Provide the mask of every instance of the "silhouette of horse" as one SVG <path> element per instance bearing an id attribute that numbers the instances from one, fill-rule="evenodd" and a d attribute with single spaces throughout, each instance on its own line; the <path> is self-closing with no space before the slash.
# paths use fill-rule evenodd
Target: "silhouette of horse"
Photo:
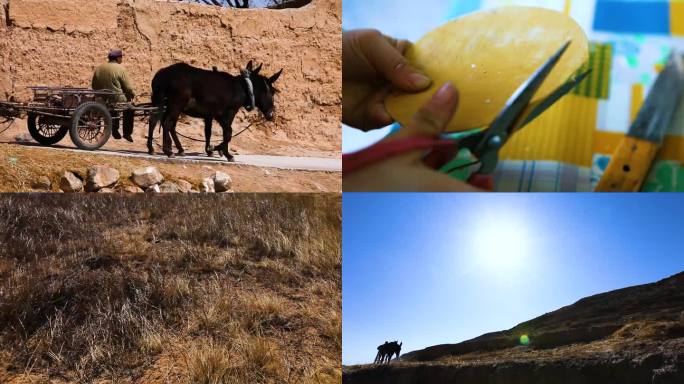
<path id="1" fill-rule="evenodd" d="M 402 344 L 396 341 L 390 343 L 385 340 L 385 343 L 377 347 L 378 351 L 374 363 L 377 364 L 388 364 L 391 360 L 393 355 L 396 355 L 397 359 L 400 355 Z"/>
<path id="2" fill-rule="evenodd" d="M 229 152 L 229 145 L 232 135 L 232 123 L 239 109 L 243 107 L 249 111 L 257 107 L 268 121 L 275 118 L 274 105 L 274 95 L 277 91 L 273 86 L 282 73 L 282 69 L 270 77 L 260 76 L 261 65 L 254 69 L 250 60 L 240 76 L 234 76 L 216 69 L 206 70 L 194 67 L 184 63 L 177 63 L 161 69 L 156 73 L 152 81 L 152 103 L 163 110 L 162 115 L 154 114 L 150 116 L 147 146 L 150 154 L 154 153 L 153 142 L 153 131 L 160 119 L 163 130 L 163 153 L 173 158 L 171 138 L 175 144 L 179 155 L 183 155 L 184 151 L 176 133 L 176 124 L 181 113 L 189 116 L 205 119 L 205 150 L 210 156 L 215 148 L 231 162 L 234 158 Z M 222 126 L 223 142 L 214 148 L 210 146 L 211 124 L 214 119 Z"/>

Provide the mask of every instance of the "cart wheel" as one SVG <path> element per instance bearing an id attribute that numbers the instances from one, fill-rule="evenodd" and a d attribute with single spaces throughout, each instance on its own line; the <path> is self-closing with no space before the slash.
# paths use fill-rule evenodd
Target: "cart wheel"
<path id="1" fill-rule="evenodd" d="M 94 150 L 99 148 L 107 142 L 111 134 L 112 124 L 112 118 L 106 106 L 98 102 L 91 101 L 82 103 L 76 108 L 72 117 L 70 132 L 71 139 L 78 148 L 88 150 Z"/>
<path id="2" fill-rule="evenodd" d="M 65 136 L 69 130 L 68 126 L 51 122 L 43 116 L 39 116 L 33 113 L 28 113 L 28 131 L 33 139 L 40 144 L 46 146 L 55 144 L 65 137 Z"/>

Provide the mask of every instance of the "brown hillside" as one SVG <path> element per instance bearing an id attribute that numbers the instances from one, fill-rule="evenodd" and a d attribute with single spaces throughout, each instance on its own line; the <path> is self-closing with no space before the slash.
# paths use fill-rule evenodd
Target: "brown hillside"
<path id="1" fill-rule="evenodd" d="M 585 383 L 684 383 L 684 272 L 654 283 L 626 288 L 589 297 L 504 331 L 490 333 L 462 343 L 440 345 L 408 353 L 389 366 L 362 366 L 345 368 L 344 383 L 396 383 L 400 384 L 449 382 L 470 383 Z M 526 346 L 520 344 L 521 335 L 529 335 L 530 344 Z"/>

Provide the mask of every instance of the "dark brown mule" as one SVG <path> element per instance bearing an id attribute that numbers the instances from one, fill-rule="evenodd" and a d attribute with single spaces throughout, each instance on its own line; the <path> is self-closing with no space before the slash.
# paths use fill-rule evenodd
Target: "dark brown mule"
<path id="1" fill-rule="evenodd" d="M 401 350 L 402 344 L 396 341 L 390 342 L 385 341 L 385 343 L 377 347 L 378 352 L 375 359 L 374 364 L 389 364 L 393 356 L 396 355 L 396 358 L 399 358 Z"/>
<path id="2" fill-rule="evenodd" d="M 212 121 L 215 120 L 221 125 L 223 133 L 223 141 L 215 148 L 230 161 L 234 160 L 228 148 L 232 135 L 232 122 L 239 109 L 243 107 L 250 111 L 257 107 L 268 120 L 274 120 L 274 84 L 282 73 L 282 69 L 271 77 L 260 76 L 261 65 L 254 70 L 251 60 L 239 77 L 215 70 L 205 70 L 182 63 L 174 64 L 158 71 L 152 81 L 152 103 L 163 109 L 161 115 L 151 115 L 150 120 L 147 146 L 149 153 L 154 153 L 152 140 L 155 126 L 161 120 L 163 131 L 163 151 L 169 158 L 173 156 L 171 142 L 172 138 L 178 150 L 178 154 L 183 155 L 184 151 L 176 133 L 176 124 L 181 113 L 193 117 L 205 119 L 205 149 L 210 156 L 213 150 L 210 143 Z"/>

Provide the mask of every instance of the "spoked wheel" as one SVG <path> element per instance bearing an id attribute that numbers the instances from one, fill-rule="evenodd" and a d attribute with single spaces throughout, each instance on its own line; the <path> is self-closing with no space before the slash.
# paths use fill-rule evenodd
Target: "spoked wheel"
<path id="1" fill-rule="evenodd" d="M 112 124 L 112 118 L 107 108 L 102 103 L 90 101 L 80 104 L 74 112 L 71 123 L 70 134 L 71 139 L 78 148 L 88 150 L 94 150 L 99 148 L 107 142 L 111 134 Z"/>
<path id="2" fill-rule="evenodd" d="M 69 130 L 68 125 L 45 116 L 39 116 L 33 113 L 28 113 L 28 130 L 32 138 L 41 145 L 53 145 L 63 139 Z"/>

